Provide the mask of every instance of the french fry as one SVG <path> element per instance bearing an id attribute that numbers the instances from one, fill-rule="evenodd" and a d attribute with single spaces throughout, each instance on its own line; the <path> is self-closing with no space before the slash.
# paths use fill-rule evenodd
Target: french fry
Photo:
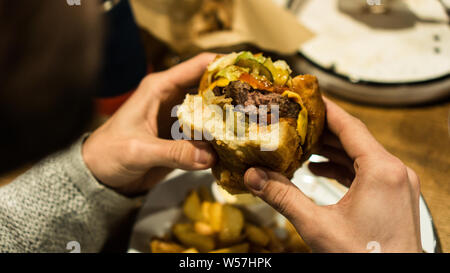
<path id="1" fill-rule="evenodd" d="M 211 222 L 211 218 L 210 214 L 211 210 L 212 202 L 205 201 L 201 203 L 201 207 L 202 219 L 204 222 L 209 223 Z"/>
<path id="2" fill-rule="evenodd" d="M 295 228 L 291 222 L 287 220 L 286 219 L 285 226 L 285 227 L 289 234 L 297 234 L 297 232 Z"/>
<path id="3" fill-rule="evenodd" d="M 247 235 L 247 239 L 252 243 L 261 247 L 264 247 L 269 243 L 270 239 L 268 235 L 263 229 L 251 224 L 246 224 L 245 227 L 245 234 Z"/>
<path id="4" fill-rule="evenodd" d="M 276 235 L 273 229 L 269 228 L 265 228 L 266 234 L 267 234 L 269 238 L 269 242 L 267 246 L 270 252 L 275 253 L 280 253 L 284 251 L 284 247 L 282 242 Z"/>
<path id="5" fill-rule="evenodd" d="M 189 248 L 183 251 L 181 252 L 184 253 L 199 253 L 199 251 L 195 248 Z"/>
<path id="6" fill-rule="evenodd" d="M 207 223 L 199 221 L 196 221 L 194 224 L 194 229 L 196 233 L 209 236 L 209 235 L 213 235 L 215 232 L 211 226 Z"/>
<path id="7" fill-rule="evenodd" d="M 293 225 L 288 221 L 286 221 L 286 228 L 289 234 L 288 238 L 286 242 L 286 249 L 288 252 L 305 253 L 310 253 L 311 251 L 310 247 L 305 243 L 302 237 L 298 233 Z"/>
<path id="8" fill-rule="evenodd" d="M 310 247 L 306 244 L 299 234 L 292 234 L 294 235 L 290 235 L 286 243 L 286 249 L 288 252 L 303 253 L 310 253 L 311 251 Z"/>
<path id="9" fill-rule="evenodd" d="M 311 252 L 311 250 L 297 232 L 294 226 L 288 220 L 285 227 L 287 234 L 282 240 L 277 236 L 273 228 L 265 227 L 261 227 L 246 221 L 242 212 L 239 208 L 229 204 L 222 204 L 218 202 L 214 202 L 211 193 L 207 187 L 201 187 L 196 190 L 191 191 L 184 200 L 182 208 L 184 215 L 188 218 L 187 222 L 179 222 L 173 225 L 171 234 L 166 234 L 166 237 L 152 240 L 150 243 L 150 251 L 156 253 L 197 253 L 201 252 L 220 253 L 245 253 L 252 252 L 256 253 L 285 252 Z M 170 240 L 175 237 L 175 241 Z"/>
<path id="10" fill-rule="evenodd" d="M 178 240 L 184 245 L 190 248 L 195 248 L 202 252 L 207 252 L 213 250 L 215 246 L 214 238 L 212 236 L 208 236 L 196 233 L 193 228 L 192 224 L 188 223 L 179 223 L 174 225 L 173 229 L 173 233 Z"/>
<path id="11" fill-rule="evenodd" d="M 196 190 L 194 190 L 190 192 L 190 193 L 186 198 L 183 204 L 183 211 L 186 216 L 193 221 L 198 221 L 202 220 L 201 207 L 200 199 L 198 194 Z"/>
<path id="12" fill-rule="evenodd" d="M 168 242 L 156 239 L 155 239 L 151 241 L 150 246 L 150 251 L 153 253 L 179 253 L 185 251 L 184 247 L 178 244 L 172 242 Z"/>
<path id="13" fill-rule="evenodd" d="M 243 243 L 241 244 L 235 245 L 225 248 L 210 251 L 210 253 L 248 253 L 249 248 L 249 244 L 247 243 Z"/>
<path id="14" fill-rule="evenodd" d="M 217 202 L 214 202 L 213 204 L 212 202 L 209 208 L 209 221 L 211 226 L 216 232 L 220 232 L 222 228 L 222 221 L 223 205 Z"/>
<path id="15" fill-rule="evenodd" d="M 221 224 L 218 238 L 221 243 L 226 245 L 227 244 L 235 244 L 242 240 L 243 236 L 241 234 L 244 224 L 244 218 L 242 212 L 237 208 L 227 204 L 222 206 Z"/>

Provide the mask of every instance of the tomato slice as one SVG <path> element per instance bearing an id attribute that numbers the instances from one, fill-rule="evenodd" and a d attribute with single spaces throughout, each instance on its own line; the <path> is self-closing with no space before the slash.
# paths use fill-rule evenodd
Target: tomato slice
<path id="1" fill-rule="evenodd" d="M 273 87 L 271 83 L 267 81 L 261 80 L 256 79 L 255 77 L 248 73 L 242 73 L 239 78 L 240 81 L 248 83 L 251 86 L 255 89 L 262 90 L 273 91 Z"/>

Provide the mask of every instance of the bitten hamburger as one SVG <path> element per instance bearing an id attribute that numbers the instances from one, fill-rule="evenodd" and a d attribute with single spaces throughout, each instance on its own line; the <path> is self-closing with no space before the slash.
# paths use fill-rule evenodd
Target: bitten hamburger
<path id="1" fill-rule="evenodd" d="M 187 95 L 177 114 L 184 133 L 194 139 L 194 136 L 201 136 L 212 144 L 218 155 L 218 160 L 212 171 L 219 185 L 232 194 L 247 192 L 243 179 L 244 174 L 247 169 L 254 166 L 263 167 L 279 172 L 291 179 L 293 174 L 318 146 L 324 124 L 325 108 L 320 94 L 316 77 L 309 75 L 300 75 L 292 78 L 290 66 L 283 60 L 274 61 L 260 54 L 253 54 L 249 52 L 240 52 L 217 57 L 207 68 L 202 78 L 196 95 Z"/>

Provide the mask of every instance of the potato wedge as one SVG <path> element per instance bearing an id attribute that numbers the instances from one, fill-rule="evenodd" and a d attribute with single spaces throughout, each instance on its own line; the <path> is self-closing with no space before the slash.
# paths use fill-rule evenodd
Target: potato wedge
<path id="1" fill-rule="evenodd" d="M 218 238 L 222 244 L 235 244 L 242 240 L 243 236 L 241 234 L 244 224 L 244 218 L 242 212 L 237 208 L 227 204 L 222 206 L 221 225 Z"/>
<path id="2" fill-rule="evenodd" d="M 289 234 L 297 234 L 297 231 L 293 225 L 290 221 L 286 220 L 285 225 L 285 229 L 287 230 Z"/>
<path id="3" fill-rule="evenodd" d="M 216 250 L 210 251 L 210 253 L 248 253 L 249 248 L 249 244 L 247 243 L 243 243 L 241 244 L 235 245 L 225 248 L 218 249 Z"/>
<path id="4" fill-rule="evenodd" d="M 245 234 L 247 235 L 247 239 L 253 244 L 263 247 L 264 247 L 269 243 L 270 239 L 268 235 L 263 229 L 251 224 L 246 224 L 245 227 Z"/>
<path id="5" fill-rule="evenodd" d="M 196 233 L 209 236 L 209 235 L 213 235 L 215 232 L 211 226 L 207 223 L 199 221 L 196 221 L 194 224 L 194 229 Z"/>
<path id="6" fill-rule="evenodd" d="M 296 230 L 294 226 L 288 221 L 286 221 L 286 228 L 289 234 L 288 238 L 285 245 L 286 245 L 286 251 L 290 252 L 303 253 L 310 253 L 311 251 L 310 247 L 306 244 L 301 236 Z"/>
<path id="7" fill-rule="evenodd" d="M 150 246 L 150 251 L 153 253 L 180 253 L 184 251 L 185 251 L 185 247 L 182 246 L 173 242 L 168 242 L 156 239 L 155 239 L 151 241 Z"/>
<path id="8" fill-rule="evenodd" d="M 264 228 L 265 231 L 269 238 L 269 242 L 267 246 L 268 250 L 273 253 L 280 253 L 284 251 L 284 247 L 282 241 L 278 238 L 273 229 L 269 228 Z"/>
<path id="9" fill-rule="evenodd" d="M 199 251 L 195 248 L 189 248 L 187 249 L 182 252 L 183 253 L 199 253 Z"/>
<path id="10" fill-rule="evenodd" d="M 288 252 L 303 253 L 310 253 L 311 251 L 310 247 L 306 244 L 299 234 L 293 234 L 291 235 L 290 235 L 286 243 L 286 249 Z"/>
<path id="11" fill-rule="evenodd" d="M 190 248 L 192 247 L 197 249 L 201 252 L 207 252 L 213 250 L 215 246 L 214 238 L 212 236 L 208 236 L 196 233 L 191 223 L 179 223 L 174 225 L 173 229 L 173 233 L 178 240 L 184 245 Z"/>
<path id="12" fill-rule="evenodd" d="M 186 216 L 191 220 L 194 221 L 198 221 L 202 220 L 201 205 L 199 196 L 196 190 L 194 190 L 190 192 L 190 193 L 186 198 L 183 204 L 183 211 Z"/>
<path id="13" fill-rule="evenodd" d="M 202 220 L 207 223 L 211 223 L 211 207 L 213 203 L 211 202 L 205 201 L 201 203 L 201 206 Z"/>
<path id="14" fill-rule="evenodd" d="M 217 202 L 214 202 L 213 204 L 212 202 L 209 208 L 209 221 L 211 226 L 216 232 L 220 232 L 222 228 L 222 221 L 223 205 Z"/>

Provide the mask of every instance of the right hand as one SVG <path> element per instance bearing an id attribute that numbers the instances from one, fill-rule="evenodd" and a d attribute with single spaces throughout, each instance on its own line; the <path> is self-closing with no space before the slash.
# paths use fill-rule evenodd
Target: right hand
<path id="1" fill-rule="evenodd" d="M 422 252 L 420 233 L 419 208 L 420 187 L 417 175 L 397 158 L 385 150 L 374 138 L 362 122 L 349 114 L 332 102 L 324 98 L 326 104 L 328 131 L 324 133 L 324 144 L 319 154 L 329 158 L 328 162 L 310 163 L 309 167 L 313 173 L 335 179 L 350 187 L 348 192 L 337 204 L 328 206 L 318 206 L 306 196 L 285 177 L 278 173 L 258 168 L 250 168 L 246 173 L 244 179 L 246 185 L 252 193 L 261 198 L 289 219 L 308 245 L 316 252 L 367 252 L 371 250 L 369 242 L 374 241 L 379 244 L 381 252 Z"/>

